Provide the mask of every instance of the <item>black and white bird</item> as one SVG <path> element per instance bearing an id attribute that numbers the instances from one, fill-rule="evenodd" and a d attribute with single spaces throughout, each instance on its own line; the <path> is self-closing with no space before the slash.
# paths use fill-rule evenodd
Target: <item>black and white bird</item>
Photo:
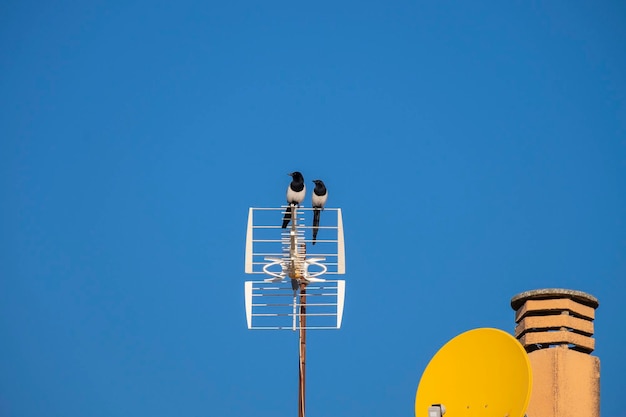
<path id="1" fill-rule="evenodd" d="M 292 206 L 299 206 L 305 198 L 306 188 L 304 183 L 304 179 L 301 173 L 297 171 L 287 174 L 293 178 L 287 189 L 287 202 L 289 206 L 286 209 L 285 214 L 283 219 L 282 228 L 286 228 L 289 223 L 291 219 Z"/>
<path id="2" fill-rule="evenodd" d="M 313 180 L 315 187 L 312 194 L 312 206 L 314 210 L 313 223 L 313 245 L 315 245 L 318 231 L 321 211 L 323 210 L 327 200 L 328 194 L 327 189 L 323 181 L 319 180 Z"/>

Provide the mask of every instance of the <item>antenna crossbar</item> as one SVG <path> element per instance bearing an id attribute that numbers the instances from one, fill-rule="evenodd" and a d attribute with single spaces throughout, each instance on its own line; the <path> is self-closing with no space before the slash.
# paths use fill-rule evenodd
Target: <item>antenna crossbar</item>
<path id="1" fill-rule="evenodd" d="M 257 303 L 259 304 L 254 304 L 251 306 L 256 307 L 281 307 L 292 306 L 292 304 L 286 303 Z M 339 304 L 335 303 L 307 303 L 308 306 L 336 306 Z"/>

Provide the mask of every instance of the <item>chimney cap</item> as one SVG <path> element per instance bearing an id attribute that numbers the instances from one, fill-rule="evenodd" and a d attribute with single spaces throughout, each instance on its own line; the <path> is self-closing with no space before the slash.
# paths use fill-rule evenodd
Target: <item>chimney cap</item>
<path id="1" fill-rule="evenodd" d="M 600 305 L 598 299 L 591 295 L 581 291 L 556 288 L 550 288 L 548 289 L 539 289 L 527 291 L 517 294 L 512 298 L 510 303 L 512 308 L 516 311 L 528 300 L 533 299 L 533 300 L 546 299 L 571 299 L 577 302 L 595 309 Z"/>

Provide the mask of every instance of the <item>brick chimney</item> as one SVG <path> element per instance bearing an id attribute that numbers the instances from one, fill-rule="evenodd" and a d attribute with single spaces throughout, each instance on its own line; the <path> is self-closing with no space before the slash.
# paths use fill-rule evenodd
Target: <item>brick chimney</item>
<path id="1" fill-rule="evenodd" d="M 533 374 L 533 387 L 527 413 L 527 417 L 600 417 L 600 359 L 591 355 L 595 346 L 593 321 L 599 302 L 595 297 L 580 291 L 561 289 L 539 289 L 521 293 L 511 298 L 511 306 L 515 311 L 515 336 L 528 352 Z"/>

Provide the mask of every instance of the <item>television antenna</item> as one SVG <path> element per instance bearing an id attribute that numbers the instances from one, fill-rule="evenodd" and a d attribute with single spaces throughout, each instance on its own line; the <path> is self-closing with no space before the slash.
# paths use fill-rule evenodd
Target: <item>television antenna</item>
<path id="1" fill-rule="evenodd" d="M 299 331 L 299 376 L 298 417 L 305 417 L 305 392 L 306 330 L 340 329 L 342 323 L 345 293 L 345 280 L 326 280 L 325 276 L 345 274 L 345 255 L 342 213 L 340 208 L 325 208 L 322 216 L 323 222 L 319 227 L 319 239 L 314 241 L 306 236 L 312 228 L 310 219 L 314 209 L 291 205 L 291 223 L 285 230 L 280 225 L 288 205 L 277 208 L 249 208 L 246 239 L 245 262 L 245 273 L 263 275 L 265 279 L 254 281 L 246 281 L 244 285 L 246 320 L 249 329 Z"/>
<path id="2" fill-rule="evenodd" d="M 523 346 L 511 335 L 501 330 L 490 328 L 481 328 L 465 332 L 457 336 L 444 345 L 429 362 L 421 378 L 417 391 L 415 405 L 415 417 L 422 417 L 451 417 L 468 416 L 487 417 L 523 417 L 529 404 L 532 385 L 532 373 L 529 358 Z"/>

